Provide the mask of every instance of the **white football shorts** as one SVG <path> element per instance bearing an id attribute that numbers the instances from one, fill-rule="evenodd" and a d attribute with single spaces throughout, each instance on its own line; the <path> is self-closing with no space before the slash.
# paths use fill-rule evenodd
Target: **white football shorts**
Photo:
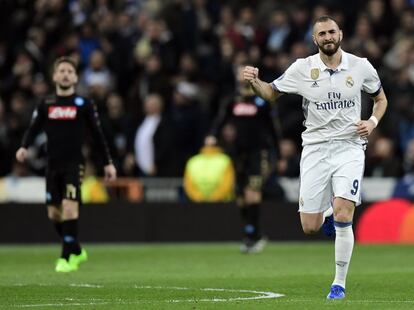
<path id="1" fill-rule="evenodd" d="M 328 209 L 334 197 L 340 197 L 355 202 L 358 206 L 361 202 L 361 183 L 363 176 L 365 155 L 363 146 L 355 142 L 340 140 L 334 140 L 329 142 L 307 145 L 304 146 L 300 164 L 300 183 L 299 212 L 310 213 L 318 213 L 323 212 Z"/>

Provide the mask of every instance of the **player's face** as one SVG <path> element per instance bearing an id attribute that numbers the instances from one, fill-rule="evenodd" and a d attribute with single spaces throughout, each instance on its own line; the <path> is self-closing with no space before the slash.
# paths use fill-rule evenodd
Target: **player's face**
<path id="1" fill-rule="evenodd" d="M 64 90 L 70 89 L 72 87 L 77 83 L 78 79 L 75 69 L 70 63 L 62 62 L 56 68 L 53 75 L 53 80 L 59 88 L 63 89 Z"/>
<path id="2" fill-rule="evenodd" d="M 321 52 L 328 56 L 331 56 L 335 54 L 340 46 L 342 39 L 342 32 L 334 21 L 328 20 L 329 21 L 316 23 L 314 27 L 313 38 L 314 42 L 318 47 Z"/>

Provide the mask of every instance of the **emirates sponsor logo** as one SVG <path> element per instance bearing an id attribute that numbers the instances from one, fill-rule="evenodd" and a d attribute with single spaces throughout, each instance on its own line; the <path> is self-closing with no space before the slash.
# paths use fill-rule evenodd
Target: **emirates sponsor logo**
<path id="1" fill-rule="evenodd" d="M 253 116 L 257 114 L 258 110 L 257 106 L 253 104 L 247 103 L 242 103 L 237 103 L 233 108 L 233 114 L 236 116 Z"/>
<path id="2" fill-rule="evenodd" d="M 76 118 L 77 112 L 77 108 L 73 106 L 68 106 L 66 107 L 49 107 L 48 110 L 48 117 L 49 119 L 62 120 L 71 120 Z"/>

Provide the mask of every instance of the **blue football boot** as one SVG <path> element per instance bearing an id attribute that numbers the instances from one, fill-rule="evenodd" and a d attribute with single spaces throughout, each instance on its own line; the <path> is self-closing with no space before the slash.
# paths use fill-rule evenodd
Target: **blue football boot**
<path id="1" fill-rule="evenodd" d="M 332 285 L 329 294 L 327 295 L 327 299 L 341 299 L 345 298 L 345 288 L 344 288 L 339 285 Z"/>

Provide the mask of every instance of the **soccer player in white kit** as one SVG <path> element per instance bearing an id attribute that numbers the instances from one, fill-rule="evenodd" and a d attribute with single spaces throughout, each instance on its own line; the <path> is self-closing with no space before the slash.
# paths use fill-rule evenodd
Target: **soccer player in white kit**
<path id="1" fill-rule="evenodd" d="M 319 53 L 296 61 L 288 68 L 282 76 L 270 83 L 258 79 L 258 68 L 248 66 L 244 68 L 244 77 L 251 85 L 256 94 L 269 101 L 275 100 L 284 93 L 298 94 L 302 96 L 306 130 L 302 134 L 303 148 L 300 167 L 301 172 L 300 183 L 299 210 L 303 231 L 307 234 L 315 233 L 329 222 L 333 215 L 335 238 L 335 254 L 336 274 L 327 299 L 340 299 L 345 297 L 345 283 L 354 243 L 352 224 L 355 207 L 361 203 L 361 185 L 364 169 L 364 152 L 368 137 L 384 115 L 387 105 L 387 100 L 377 73 L 368 60 L 345 52 L 340 47 L 343 34 L 335 20 L 329 16 L 322 16 L 315 20 L 313 27 L 313 41 L 318 47 Z M 361 120 L 361 91 L 370 95 L 374 101 L 372 115 L 368 120 Z"/>

